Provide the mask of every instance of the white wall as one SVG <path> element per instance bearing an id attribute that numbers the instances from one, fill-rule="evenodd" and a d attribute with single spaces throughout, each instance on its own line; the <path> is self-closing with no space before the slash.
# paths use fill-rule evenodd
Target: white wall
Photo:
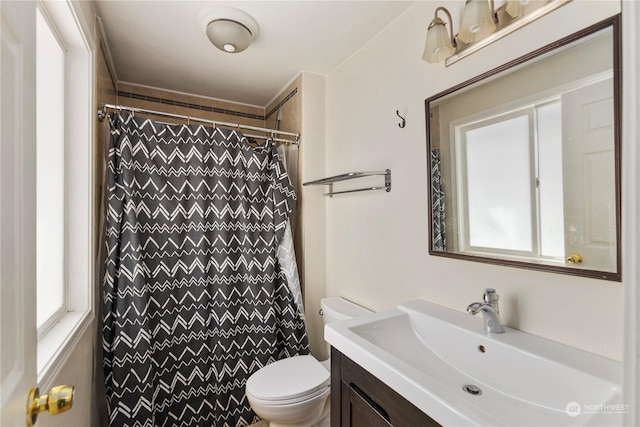
<path id="1" fill-rule="evenodd" d="M 440 2 L 418 1 L 404 14 L 326 78 L 326 176 L 350 171 L 392 169 L 392 189 L 391 193 L 371 192 L 335 197 L 326 201 L 326 294 L 343 296 L 377 311 L 387 309 L 407 300 L 422 299 L 463 311 L 469 303 L 479 299 L 485 287 L 496 287 L 501 297 L 501 313 L 508 326 L 621 361 L 623 348 L 623 283 L 618 283 L 428 256 L 427 173 L 424 104 L 425 99 L 447 88 L 619 12 L 619 1 L 574 1 L 536 22 L 447 68 L 442 64 L 429 64 L 421 60 L 427 26 Z M 447 1 L 457 29 L 464 0 Z M 395 110 L 406 116 L 407 124 L 404 129 L 399 128 Z M 319 178 L 303 175 L 304 180 Z M 322 197 L 318 191 L 312 197 Z M 315 262 L 310 256 L 305 262 Z"/>

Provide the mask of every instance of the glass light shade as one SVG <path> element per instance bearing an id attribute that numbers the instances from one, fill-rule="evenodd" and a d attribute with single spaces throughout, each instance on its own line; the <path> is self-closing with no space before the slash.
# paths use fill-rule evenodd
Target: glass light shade
<path id="1" fill-rule="evenodd" d="M 218 48 L 226 52 L 233 53 L 237 53 L 246 49 L 250 44 L 253 38 L 251 31 L 245 26 L 237 21 L 224 19 L 211 21 L 207 26 L 206 33 L 211 42 Z"/>
<path id="2" fill-rule="evenodd" d="M 441 62 L 454 53 L 455 49 L 449 36 L 449 34 L 443 22 L 438 19 L 439 22 L 433 21 L 427 32 L 423 58 L 426 62 L 433 63 Z"/>
<path id="3" fill-rule="evenodd" d="M 514 18 L 523 16 L 525 11 L 525 7 L 529 2 L 529 0 L 508 0 L 506 5 L 505 10 L 510 16 Z"/>
<path id="4" fill-rule="evenodd" d="M 490 9 L 489 4 L 487 0 L 467 0 L 463 11 L 461 27 L 460 31 L 458 35 L 458 39 L 465 43 L 471 43 L 482 39 L 492 33 L 496 28 Z"/>

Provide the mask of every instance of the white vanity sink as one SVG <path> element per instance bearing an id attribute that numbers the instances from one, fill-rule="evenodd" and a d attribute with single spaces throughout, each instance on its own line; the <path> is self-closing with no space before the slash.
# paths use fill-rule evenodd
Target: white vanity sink
<path id="1" fill-rule="evenodd" d="M 625 409 L 621 395 L 621 363 L 509 328 L 502 334 L 489 334 L 484 331 L 482 318 L 418 300 L 402 304 L 393 310 L 327 324 L 324 338 L 335 348 L 373 374 L 442 425 L 564 426 L 579 425 L 622 425 Z M 479 388 L 482 394 L 472 394 L 462 388 L 467 385 Z"/>

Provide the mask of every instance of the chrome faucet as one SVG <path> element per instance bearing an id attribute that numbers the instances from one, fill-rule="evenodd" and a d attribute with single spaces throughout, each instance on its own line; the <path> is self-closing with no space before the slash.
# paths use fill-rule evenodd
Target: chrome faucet
<path id="1" fill-rule="evenodd" d="M 490 333 L 504 333 L 504 328 L 500 317 L 498 304 L 499 296 L 493 288 L 487 288 L 483 295 L 483 303 L 477 302 L 468 305 L 467 312 L 471 315 L 476 315 L 479 311 L 482 315 L 484 320 L 484 329 Z"/>

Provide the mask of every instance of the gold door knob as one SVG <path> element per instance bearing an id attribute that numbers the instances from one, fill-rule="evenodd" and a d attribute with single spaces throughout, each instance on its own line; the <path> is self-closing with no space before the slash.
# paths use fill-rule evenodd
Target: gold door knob
<path id="1" fill-rule="evenodd" d="M 68 386 L 64 385 L 60 386 L 52 387 L 49 394 L 40 396 L 38 388 L 32 388 L 29 393 L 27 412 L 27 426 L 33 426 L 36 422 L 39 413 L 48 411 L 50 415 L 56 415 L 71 409 L 74 396 L 74 386 Z"/>
<path id="2" fill-rule="evenodd" d="M 579 254 L 572 254 L 568 257 L 567 257 L 566 261 L 571 264 L 581 264 L 583 260 L 582 256 Z"/>

